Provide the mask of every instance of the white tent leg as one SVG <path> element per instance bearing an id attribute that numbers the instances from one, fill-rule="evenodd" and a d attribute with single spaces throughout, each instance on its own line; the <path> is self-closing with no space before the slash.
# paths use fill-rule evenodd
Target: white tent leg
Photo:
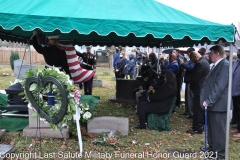
<path id="1" fill-rule="evenodd" d="M 226 133 L 226 138 L 225 155 L 225 159 L 227 160 L 229 159 L 228 155 L 229 151 L 229 138 L 230 122 L 230 110 L 232 99 L 232 68 L 233 52 L 233 46 L 231 42 L 230 46 L 230 50 L 229 65 L 229 76 L 228 91 L 228 95 L 227 112 Z"/>

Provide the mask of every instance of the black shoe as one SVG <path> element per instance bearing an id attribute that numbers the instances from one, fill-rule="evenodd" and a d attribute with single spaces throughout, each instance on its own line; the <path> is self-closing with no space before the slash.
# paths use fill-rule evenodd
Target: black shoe
<path id="1" fill-rule="evenodd" d="M 205 150 L 205 148 L 203 147 L 199 149 L 203 152 L 212 152 L 213 152 L 208 146 L 206 149 L 206 151 Z"/>
<path id="2" fill-rule="evenodd" d="M 203 131 L 201 130 L 187 130 L 187 133 L 194 134 L 202 134 Z"/>
<path id="3" fill-rule="evenodd" d="M 174 108 L 177 109 L 180 107 L 176 105 Z"/>
<path id="4" fill-rule="evenodd" d="M 136 129 L 146 129 L 146 125 L 145 127 L 141 127 L 140 125 L 133 127 Z"/>
<path id="5" fill-rule="evenodd" d="M 176 112 L 176 109 L 174 107 L 172 110 L 172 113 Z"/>
<path id="6" fill-rule="evenodd" d="M 232 119 L 230 123 L 231 124 L 237 124 L 237 122 L 236 121 Z"/>
<path id="7" fill-rule="evenodd" d="M 235 124 L 231 127 L 233 128 L 237 128 L 238 126 L 238 124 Z"/>
<path id="8" fill-rule="evenodd" d="M 188 115 L 184 117 L 187 119 L 193 118 L 193 117 Z"/>

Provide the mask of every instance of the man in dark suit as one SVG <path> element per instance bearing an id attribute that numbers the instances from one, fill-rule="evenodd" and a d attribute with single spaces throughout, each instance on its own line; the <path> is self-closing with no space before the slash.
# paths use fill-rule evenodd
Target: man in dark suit
<path id="1" fill-rule="evenodd" d="M 217 158 L 225 158 L 226 126 L 228 94 L 228 89 L 229 67 L 229 62 L 225 59 L 225 55 L 224 48 L 217 45 L 210 48 L 211 51 L 210 56 L 211 60 L 214 64 L 210 71 L 210 72 L 202 87 L 200 98 L 200 103 L 203 107 L 207 107 L 208 111 L 208 142 L 209 148 L 207 149 L 214 152 L 212 153 L 217 153 Z"/>
<path id="2" fill-rule="evenodd" d="M 192 130 L 187 130 L 188 133 L 193 134 L 199 133 L 201 134 L 203 130 L 204 115 L 204 111 L 201 107 L 200 102 L 200 94 L 202 85 L 209 72 L 209 64 L 207 60 L 199 53 L 195 51 L 192 51 L 190 55 L 190 59 L 191 59 L 193 63 L 195 63 L 193 70 L 191 75 L 190 86 L 189 86 L 192 91 L 194 96 L 193 101 L 193 117 Z"/>
<path id="3" fill-rule="evenodd" d="M 233 108 L 233 117 L 235 114 L 235 118 L 234 116 L 237 126 L 237 128 L 233 130 L 231 130 L 231 132 L 235 138 L 240 138 L 240 84 L 239 86 L 240 78 L 240 59 L 237 59 L 233 64 L 232 69 L 233 73 L 232 74 L 232 92 Z M 232 120 L 233 122 L 233 119 Z"/>
<path id="4" fill-rule="evenodd" d="M 187 120 L 188 118 L 192 118 L 193 116 L 193 98 L 191 90 L 189 88 L 190 83 L 191 79 L 191 75 L 195 64 L 190 60 L 184 63 L 184 61 L 182 58 L 180 61 L 179 59 L 179 63 L 183 66 L 184 70 L 185 68 L 184 81 L 186 85 L 185 86 L 185 111 L 184 115 L 186 115 Z M 186 55 L 187 53 L 190 58 L 190 54 L 193 50 L 194 51 L 196 50 L 192 47 L 187 49 L 186 53 Z"/>

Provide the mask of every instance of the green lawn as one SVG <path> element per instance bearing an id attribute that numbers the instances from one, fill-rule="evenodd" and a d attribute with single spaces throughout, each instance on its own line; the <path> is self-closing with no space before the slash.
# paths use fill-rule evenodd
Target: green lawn
<path id="1" fill-rule="evenodd" d="M 133 127 L 138 124 L 138 119 L 134 111 L 134 103 L 128 103 L 121 104 L 117 103 L 111 103 L 108 98 L 115 95 L 115 81 L 111 80 L 114 75 L 110 69 L 102 68 L 98 68 L 97 73 L 98 79 L 103 81 L 103 87 L 95 87 L 93 90 L 93 94 L 101 97 L 99 104 L 95 107 L 94 116 L 110 116 L 125 117 L 129 118 L 129 136 L 124 136 L 118 133 L 116 135 L 117 141 L 116 146 L 94 144 L 92 139 L 88 137 L 84 137 L 83 146 L 84 152 L 88 153 L 93 152 L 97 152 L 101 155 L 98 159 L 105 159 L 106 152 L 113 155 L 112 159 L 118 159 L 125 153 L 135 153 L 135 159 L 139 158 L 148 159 L 156 159 L 157 154 L 160 159 L 186 159 L 189 153 L 199 153 L 199 148 L 203 147 L 204 139 L 204 134 L 192 135 L 186 133 L 186 130 L 191 127 L 191 120 L 185 119 L 184 116 L 180 115 L 184 110 L 184 104 L 171 116 L 170 125 L 173 130 L 169 132 L 160 132 L 149 130 L 137 130 Z M 22 136 L 22 131 L 17 132 L 8 132 L 0 141 L 0 143 L 7 144 L 12 144 L 16 146 L 16 153 L 40 151 L 47 153 L 57 153 L 61 151 L 65 153 L 74 153 L 79 151 L 77 140 L 78 139 L 74 136 L 64 142 L 62 139 L 56 139 L 45 137 L 40 140 L 35 140 L 31 138 L 26 138 Z M 230 136 L 230 140 L 229 155 L 231 160 L 237 160 L 240 156 L 240 139 L 236 139 Z M 5 76 L 7 77 L 0 76 L 0 89 L 6 89 L 10 85 L 9 81 L 13 81 L 15 78 L 11 76 Z M 1 67 L 0 72 L 12 73 L 10 67 Z M 177 153 L 181 153 L 186 153 L 184 158 L 177 158 Z M 110 76 L 101 76 L 104 72 L 109 72 Z M 192 159 L 201 159 L 198 154 L 197 158 L 189 158 Z M 152 153 L 155 157 L 149 158 Z M 83 159 L 95 159 L 97 158 L 86 158 Z M 151 145 L 145 145 L 145 143 L 149 143 Z M 175 158 L 174 156 L 170 153 L 175 153 Z M 52 158 L 43 158 L 47 160 Z M 142 156 L 144 152 L 144 158 Z M 169 153 L 170 157 L 167 157 Z"/>

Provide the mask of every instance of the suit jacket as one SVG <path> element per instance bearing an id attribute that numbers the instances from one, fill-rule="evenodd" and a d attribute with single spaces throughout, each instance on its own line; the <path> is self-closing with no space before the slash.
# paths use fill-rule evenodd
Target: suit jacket
<path id="1" fill-rule="evenodd" d="M 224 58 L 215 66 L 204 83 L 204 84 L 201 91 L 200 99 L 200 103 L 203 108 L 203 106 L 202 105 L 204 101 L 209 105 L 208 109 L 209 111 L 222 112 L 226 112 L 227 110 L 228 90 L 229 67 L 229 62 Z"/>
<path id="2" fill-rule="evenodd" d="M 232 85 L 232 95 L 233 97 L 238 96 L 240 96 L 240 59 L 237 59 L 234 63 L 232 68 L 233 72 Z"/>
<path id="3" fill-rule="evenodd" d="M 167 67 L 163 66 L 162 65 L 162 69 L 167 71 L 172 72 L 176 75 L 177 75 L 179 70 L 179 66 L 177 61 L 173 61 L 172 63 L 169 63 Z"/>
<path id="4" fill-rule="evenodd" d="M 193 92 L 194 96 L 200 96 L 201 89 L 202 85 L 208 74 L 210 69 L 208 61 L 203 57 L 202 56 L 199 60 L 194 66 L 191 76 L 190 85 L 190 89 L 194 91 Z"/>
<path id="5" fill-rule="evenodd" d="M 182 64 L 183 68 L 186 69 L 184 77 L 184 82 L 186 83 L 190 83 L 191 79 L 192 70 L 193 70 L 195 64 L 190 60 L 187 62 Z"/>

